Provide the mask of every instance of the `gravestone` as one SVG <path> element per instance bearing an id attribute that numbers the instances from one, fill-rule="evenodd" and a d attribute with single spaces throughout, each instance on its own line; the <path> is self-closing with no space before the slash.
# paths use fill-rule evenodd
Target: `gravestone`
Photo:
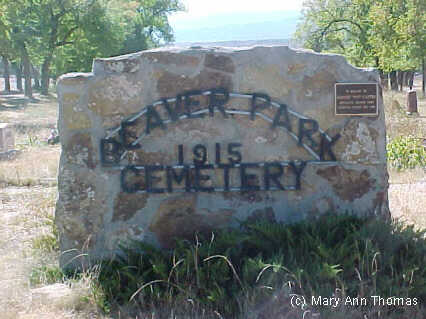
<path id="1" fill-rule="evenodd" d="M 59 126 L 62 149 L 59 176 L 59 195 L 56 211 L 56 223 L 60 232 L 61 262 L 62 267 L 81 265 L 82 252 L 95 260 L 117 253 L 120 241 L 139 240 L 165 248 L 173 248 L 174 238 L 194 238 L 195 232 L 209 232 L 214 229 L 238 225 L 241 220 L 265 218 L 278 221 L 291 222 L 312 218 L 328 212 L 351 213 L 388 218 L 386 154 L 384 111 L 378 72 L 352 67 L 342 56 L 321 54 L 279 46 L 236 48 L 163 48 L 112 58 L 94 60 L 93 73 L 72 73 L 61 76 L 57 85 L 60 105 Z"/>
<path id="2" fill-rule="evenodd" d="M 0 153 L 5 153 L 14 150 L 15 144 L 15 140 L 14 129 L 12 125 L 8 123 L 0 123 Z"/>

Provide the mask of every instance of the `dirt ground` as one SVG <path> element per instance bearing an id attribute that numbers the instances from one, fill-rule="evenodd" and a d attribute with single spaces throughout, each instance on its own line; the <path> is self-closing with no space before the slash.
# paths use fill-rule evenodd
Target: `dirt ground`
<path id="1" fill-rule="evenodd" d="M 85 296 L 79 286 L 73 289 L 57 290 L 53 292 L 58 298 L 50 296 L 48 292 L 40 291 L 38 285 L 31 285 L 30 278 L 34 269 L 43 265 L 56 265 L 58 257 L 55 253 L 42 253 L 34 248 L 35 241 L 46 234 L 51 234 L 52 229 L 49 223 L 53 218 L 57 192 L 56 181 L 60 151 L 60 145 L 47 145 L 46 141 L 52 129 L 56 126 L 57 116 L 57 104 L 55 96 L 45 97 L 36 94 L 34 100 L 28 100 L 21 94 L 4 95 L 0 93 L 0 122 L 13 123 L 15 128 L 15 145 L 18 152 L 12 160 L 0 160 L 0 319 L 11 319 L 20 318 L 24 319 L 83 318 L 99 318 L 89 304 L 82 301 Z"/>
<path id="2" fill-rule="evenodd" d="M 44 264 L 54 264 L 58 257 L 54 254 L 40 254 L 34 248 L 34 240 L 42 235 L 51 231 L 46 220 L 53 214 L 56 196 L 56 178 L 60 149 L 58 145 L 52 146 L 45 143 L 51 129 L 55 127 L 57 115 L 57 104 L 55 96 L 45 97 L 35 94 L 35 99 L 30 101 L 20 94 L 6 95 L 0 93 L 0 122 L 8 122 L 16 125 L 16 147 L 20 151 L 14 160 L 0 162 L 0 319 L 25 318 L 39 318 L 43 319 L 58 318 L 107 318 L 98 313 L 81 293 L 81 287 L 75 287 L 64 293 L 67 297 L 58 302 L 52 299 L 40 297 L 39 286 L 31 285 L 29 277 L 34 267 Z M 419 168 L 402 172 L 390 169 L 389 205 L 393 217 L 400 218 L 421 228 L 426 228 L 426 169 Z M 426 139 L 426 99 L 419 99 L 419 116 L 406 116 L 404 110 L 405 94 L 387 92 L 385 97 L 388 135 L 392 137 L 404 134 L 412 134 Z M 421 94 L 417 85 L 419 97 Z"/>

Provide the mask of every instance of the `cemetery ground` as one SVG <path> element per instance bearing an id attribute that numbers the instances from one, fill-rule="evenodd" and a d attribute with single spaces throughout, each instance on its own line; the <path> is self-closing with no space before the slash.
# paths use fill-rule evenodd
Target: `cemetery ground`
<path id="1" fill-rule="evenodd" d="M 115 287 L 113 282 L 120 274 L 112 267 L 103 273 L 98 270 L 87 271 L 72 279 L 66 279 L 58 267 L 58 249 L 57 234 L 54 227 L 54 210 L 56 198 L 56 180 L 60 150 L 60 145 L 48 145 L 46 141 L 57 120 L 57 104 L 55 96 L 44 97 L 36 94 L 34 99 L 29 101 L 20 94 L 4 95 L 0 96 L 0 122 L 14 123 L 16 130 L 16 144 L 17 154 L 10 159 L 0 161 L 0 317 L 5 319 L 22 318 L 136 318 L 133 307 L 119 306 L 119 297 L 128 300 L 131 295 L 127 290 L 113 302 L 108 297 L 108 290 L 97 285 L 97 276 L 110 276 L 110 281 L 105 287 Z M 392 216 L 414 225 L 416 229 L 426 229 L 426 167 L 418 167 L 410 169 L 389 168 L 390 182 L 389 197 Z M 413 283 L 413 275 L 421 271 L 415 263 L 424 259 L 424 236 L 411 229 L 395 232 L 399 237 L 393 237 L 391 228 L 377 225 L 373 227 L 354 222 L 360 231 L 371 231 L 367 234 L 379 233 L 379 240 L 391 240 L 394 245 L 401 244 L 403 251 L 395 262 L 406 266 L 406 273 L 401 274 L 400 281 L 390 283 L 395 296 L 405 294 L 410 289 L 416 289 L 425 295 L 426 278 L 417 278 Z M 205 260 L 221 262 L 234 283 L 233 288 L 240 287 L 247 297 L 236 307 L 252 313 L 245 318 L 302 318 L 303 313 L 307 311 L 305 318 L 317 318 L 315 309 L 308 308 L 300 309 L 291 307 L 289 294 L 282 293 L 274 294 L 272 301 L 253 311 L 251 301 L 258 297 L 253 291 L 249 292 L 241 281 L 243 274 L 234 272 L 235 268 L 224 255 L 203 255 L 202 245 L 182 246 L 183 255 L 187 252 L 191 258 L 198 253 Z M 421 143 L 426 139 L 426 99 L 419 98 L 419 115 L 406 115 L 405 110 L 405 92 L 385 92 L 386 123 L 389 143 L 400 136 L 411 136 Z M 365 269 L 340 269 L 340 265 L 328 265 L 328 278 L 338 286 L 343 283 L 337 279 L 340 272 L 350 271 L 354 274 L 352 281 L 343 282 L 347 287 L 353 285 L 360 295 L 369 296 L 371 287 L 381 280 L 380 268 L 385 268 L 376 254 L 368 255 L 368 240 L 363 252 Z M 172 302 L 164 296 L 172 310 L 157 304 L 157 310 L 138 314 L 138 318 L 175 318 L 173 312 L 183 308 L 188 314 L 177 318 L 200 318 L 201 302 L 189 299 Z M 254 274 L 254 279 L 268 280 L 258 291 L 263 291 L 276 282 L 278 277 L 269 277 L 270 273 L 281 273 L 280 258 L 259 264 L 260 270 Z M 334 308 L 328 307 L 329 312 L 320 318 L 366 318 L 358 307 Z M 417 307 L 406 307 L 406 312 L 396 314 L 395 318 L 424 318 L 425 298 L 421 310 Z M 291 273 L 288 282 L 294 282 L 298 293 L 313 287 L 302 287 L 302 269 L 293 269 L 285 274 Z M 388 318 L 380 306 L 377 310 L 369 309 L 368 318 Z M 196 277 L 205 275 L 195 261 L 195 269 L 185 277 Z M 221 300 L 223 292 L 219 286 L 208 299 L 214 303 L 214 299 Z M 161 280 L 146 286 L 152 292 L 159 294 L 166 291 L 157 289 Z M 202 318 L 222 318 L 220 312 L 211 310 Z M 394 155 L 398 158 L 398 150 L 409 142 L 394 142 Z M 154 266 L 160 267 L 161 257 L 153 251 L 152 256 L 157 258 L 158 265 L 151 261 Z M 403 159 L 399 161 L 401 167 L 412 165 Z M 318 240 L 307 227 L 303 231 L 312 235 L 313 241 Z M 172 268 L 176 270 L 181 262 L 178 258 Z M 324 254 L 334 254 L 324 247 Z M 291 233 L 296 230 L 290 227 L 285 233 Z M 174 288 L 167 288 L 166 294 L 171 293 Z M 330 222 L 331 228 L 340 222 Z M 420 97 L 419 82 L 417 82 L 418 96 Z M 417 240 L 410 240 L 411 236 L 417 236 Z M 349 221 L 342 218 L 342 225 Z M 370 246 L 377 245 L 371 240 Z M 211 237 L 206 242 L 212 244 Z M 180 283 L 186 284 L 184 277 Z M 205 283 L 197 283 L 204 288 Z M 423 253 L 413 256 L 417 251 Z M 372 279 L 367 281 L 364 276 Z"/>

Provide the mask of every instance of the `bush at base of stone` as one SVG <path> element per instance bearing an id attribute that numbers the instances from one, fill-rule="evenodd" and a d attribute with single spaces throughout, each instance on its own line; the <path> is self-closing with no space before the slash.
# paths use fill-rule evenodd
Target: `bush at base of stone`
<path id="1" fill-rule="evenodd" d="M 329 316 L 330 307 L 309 304 L 303 309 L 314 313 L 326 314 L 327 318 L 340 318 L 336 315 L 350 311 L 353 318 L 364 313 L 373 313 L 379 310 L 385 319 L 410 314 L 411 318 L 421 318 L 424 309 L 419 300 L 426 300 L 426 271 L 425 267 L 426 245 L 425 232 L 416 231 L 411 227 L 404 227 L 396 222 L 385 222 L 372 219 L 362 219 L 351 216 L 326 215 L 315 220 L 288 225 L 268 222 L 245 223 L 238 229 L 217 232 L 209 237 L 195 237 L 193 242 L 180 240 L 173 251 L 162 251 L 143 243 L 134 242 L 121 247 L 124 253 L 112 260 L 102 262 L 96 288 L 103 291 L 110 305 L 132 303 L 141 314 L 164 308 L 176 313 L 183 306 L 197 312 L 212 315 L 216 312 L 225 318 L 244 318 L 249 311 L 251 318 L 264 318 L 268 317 L 293 318 L 302 310 L 292 307 L 290 295 L 295 293 L 310 301 L 312 296 L 333 297 L 379 296 L 385 298 L 393 296 L 417 301 L 416 305 L 396 307 L 377 307 L 369 302 L 366 307 L 356 308 L 339 304 L 335 312 L 336 317 Z"/>

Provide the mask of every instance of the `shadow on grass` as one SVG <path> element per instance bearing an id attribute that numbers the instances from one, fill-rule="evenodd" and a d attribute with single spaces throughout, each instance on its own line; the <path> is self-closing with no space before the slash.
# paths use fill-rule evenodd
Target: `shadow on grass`
<path id="1" fill-rule="evenodd" d="M 22 110 L 30 104 L 38 104 L 45 103 L 47 99 L 47 101 L 51 101 L 55 99 L 55 96 L 51 94 L 45 96 L 38 93 L 34 93 L 34 96 L 31 98 L 24 96 L 23 92 L 14 91 L 8 92 L 0 91 L 0 110 Z"/>
<path id="2" fill-rule="evenodd" d="M 121 253 L 114 258 L 96 265 L 95 286 L 100 297 L 98 303 L 102 309 L 119 309 L 130 306 L 134 314 L 143 317 L 154 314 L 153 318 L 299 318 L 366 318 L 423 318 L 426 309 L 422 303 L 426 298 L 426 244 L 425 233 L 403 225 L 395 221 L 383 221 L 346 215 L 327 214 L 314 220 L 291 224 L 273 223 L 261 220 L 242 224 L 240 229 L 229 229 L 207 234 L 196 234 L 194 240 L 176 240 L 174 250 L 161 250 L 142 242 L 132 242 L 121 245 Z M 312 303 L 312 297 L 335 298 L 337 305 Z M 346 301 L 365 298 L 365 304 L 355 305 Z M 379 296 L 385 301 L 379 304 L 374 302 L 373 296 Z M 294 305 L 294 296 L 303 302 Z"/>

